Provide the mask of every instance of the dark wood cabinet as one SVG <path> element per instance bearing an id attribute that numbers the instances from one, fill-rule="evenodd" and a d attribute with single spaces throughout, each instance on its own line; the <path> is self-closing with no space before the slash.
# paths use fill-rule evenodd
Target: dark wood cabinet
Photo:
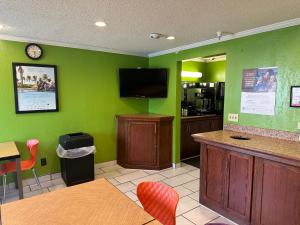
<path id="1" fill-rule="evenodd" d="M 245 154 L 237 153 L 232 151 L 228 151 L 227 154 L 226 179 L 225 190 L 224 207 L 226 211 L 232 215 L 232 217 L 245 222 L 246 223 L 250 223 L 251 211 L 252 183 L 253 183 L 253 157 Z"/>
<path id="2" fill-rule="evenodd" d="M 196 133 L 209 132 L 209 131 L 222 130 L 223 128 L 223 116 L 216 115 L 218 116 L 203 116 L 187 117 L 183 117 L 181 121 L 181 159 L 183 159 L 199 155 L 200 154 L 199 149 L 199 143 L 194 141 L 194 140 L 191 135 Z"/>
<path id="3" fill-rule="evenodd" d="M 254 225 L 284 225 L 282 224 L 296 225 L 300 225 L 300 168 L 259 158 L 255 161 L 255 174 L 253 200 L 253 209 L 252 216 Z"/>
<path id="4" fill-rule="evenodd" d="M 239 222 L 239 224 L 249 224 L 250 221 L 251 205 L 252 178 L 253 174 L 253 157 L 251 156 L 226 150 L 218 147 L 202 144 L 201 147 L 201 160 L 200 167 L 201 165 L 200 194 L 200 202 L 205 205 L 226 216 Z"/>
<path id="5" fill-rule="evenodd" d="M 128 148 L 127 155 L 127 159 L 128 163 L 137 165 L 141 164 L 144 165 L 155 166 L 157 162 L 157 150 L 156 152 L 157 143 L 156 132 L 157 126 L 156 122 L 135 122 L 133 121 L 128 124 L 127 130 L 128 134 L 127 146 Z"/>
<path id="6" fill-rule="evenodd" d="M 201 193 L 200 198 L 200 202 L 205 203 L 212 208 L 223 208 L 224 202 L 225 177 L 226 173 L 226 151 L 220 148 L 215 147 L 207 145 L 202 145 L 201 161 L 200 165 L 201 167 L 200 171 L 201 171 L 200 187 Z"/>
<path id="7" fill-rule="evenodd" d="M 118 153 L 117 160 L 118 164 L 126 168 L 153 169 L 161 169 L 171 167 L 172 147 L 172 124 L 173 116 L 166 116 L 151 114 L 137 114 L 135 115 L 121 115 L 117 116 L 118 123 L 117 152 Z"/>
<path id="8" fill-rule="evenodd" d="M 200 203 L 218 212 L 224 216 L 231 219 L 241 225 L 300 225 L 300 160 L 298 152 L 300 148 L 300 144 L 296 142 L 287 141 L 271 138 L 251 135 L 223 130 L 204 134 L 192 135 L 201 144 L 200 167 Z M 250 140 L 236 141 L 231 136 L 250 136 Z"/>

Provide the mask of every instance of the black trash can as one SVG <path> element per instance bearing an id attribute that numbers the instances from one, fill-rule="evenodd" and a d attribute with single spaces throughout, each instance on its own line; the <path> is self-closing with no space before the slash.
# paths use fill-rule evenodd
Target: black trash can
<path id="1" fill-rule="evenodd" d="M 90 181 L 94 180 L 94 154 L 92 153 L 90 154 L 76 158 L 60 158 L 61 168 L 61 175 L 63 179 L 67 186 L 70 186 Z M 91 135 L 84 133 L 80 132 L 78 133 L 74 133 L 63 135 L 59 137 L 59 144 L 66 150 L 73 151 L 71 150 L 77 148 L 93 146 L 94 145 L 93 141 L 93 137 Z"/>

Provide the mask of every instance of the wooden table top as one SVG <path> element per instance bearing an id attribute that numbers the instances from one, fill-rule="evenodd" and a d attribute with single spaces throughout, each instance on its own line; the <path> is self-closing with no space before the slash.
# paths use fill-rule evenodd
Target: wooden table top
<path id="1" fill-rule="evenodd" d="M 14 142 L 2 142 L 4 143 L 0 143 L 0 159 L 9 159 L 16 158 L 20 157 L 20 154 Z"/>
<path id="2" fill-rule="evenodd" d="M 140 225 L 150 223 L 155 219 L 147 213 L 135 203 L 111 184 L 104 179 L 100 179 L 91 182 L 69 187 L 63 189 L 22 200 L 5 204 L 1 206 L 2 225 L 61 225 L 111 225 Z"/>

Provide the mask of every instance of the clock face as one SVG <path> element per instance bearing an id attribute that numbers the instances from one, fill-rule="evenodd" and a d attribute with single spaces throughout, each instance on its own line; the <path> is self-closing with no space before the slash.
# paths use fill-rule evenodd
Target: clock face
<path id="1" fill-rule="evenodd" d="M 42 49 L 39 45 L 35 44 L 28 44 L 26 47 L 25 51 L 28 57 L 32 59 L 37 59 L 41 58 L 41 57 L 43 53 Z"/>

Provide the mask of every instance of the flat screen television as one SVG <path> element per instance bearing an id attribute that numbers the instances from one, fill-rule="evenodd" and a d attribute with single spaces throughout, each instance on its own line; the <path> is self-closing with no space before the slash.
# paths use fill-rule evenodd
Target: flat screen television
<path id="1" fill-rule="evenodd" d="M 120 97 L 127 97 L 148 98 L 163 98 L 167 97 L 167 69 L 119 69 Z"/>

